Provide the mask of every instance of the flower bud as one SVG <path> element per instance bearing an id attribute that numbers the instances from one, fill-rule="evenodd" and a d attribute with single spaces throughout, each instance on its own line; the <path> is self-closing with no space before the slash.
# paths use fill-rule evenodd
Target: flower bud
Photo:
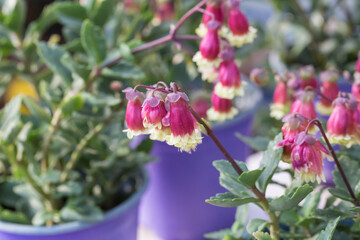
<path id="1" fill-rule="evenodd" d="M 128 99 L 128 103 L 127 105 L 125 118 L 127 125 L 128 129 L 127 129 L 123 131 L 128 133 L 127 134 L 128 138 L 133 138 L 133 136 L 137 136 L 143 134 L 147 134 L 148 132 L 144 126 L 143 124 L 143 120 L 141 115 L 142 107 L 142 101 L 144 100 L 145 96 L 144 94 L 135 90 L 131 88 L 128 88 L 122 91 L 126 93 L 126 98 Z"/>
<path id="2" fill-rule="evenodd" d="M 247 34 L 249 31 L 249 25 L 248 21 L 246 17 L 242 12 L 239 7 L 240 7 L 240 1 L 238 0 L 231 0 L 230 2 L 230 6 L 228 20 L 228 25 L 231 31 L 235 36 Z"/>
<path id="3" fill-rule="evenodd" d="M 307 87 L 311 87 L 315 89 L 316 89 L 318 84 L 315 75 L 315 70 L 313 66 L 311 65 L 306 65 L 308 66 L 301 67 L 299 70 L 299 76 L 301 81 L 301 85 L 302 89 L 305 89 Z"/>
<path id="4" fill-rule="evenodd" d="M 170 0 L 162 1 L 164 0 L 160 1 L 158 0 L 156 3 L 156 12 L 154 17 L 154 21 L 155 25 L 159 25 L 163 22 L 165 21 L 169 21 L 173 20 L 175 12 L 174 6 L 174 2 Z"/>
<path id="5" fill-rule="evenodd" d="M 170 118 L 169 118 L 171 134 L 167 137 L 167 142 L 169 145 L 173 145 L 179 148 L 180 151 L 185 151 L 190 153 L 196 149 L 196 146 L 202 142 L 201 132 L 196 122 L 187 108 L 187 104 L 188 98 L 185 93 L 177 92 L 175 93 L 171 93 L 167 96 L 167 100 L 170 104 Z"/>
<path id="6" fill-rule="evenodd" d="M 349 148 L 356 142 L 356 136 L 355 125 L 354 121 L 353 114 L 357 107 L 352 100 L 343 97 L 339 97 L 333 101 L 334 108 L 331 114 L 327 123 L 327 130 L 329 137 L 329 142 L 344 145 Z"/>
<path id="7" fill-rule="evenodd" d="M 290 112 L 290 106 L 291 102 L 290 97 L 287 90 L 286 82 L 282 81 L 278 81 L 278 82 L 275 89 L 273 97 L 273 104 L 270 105 L 270 116 L 277 119 L 281 119 L 286 114 Z"/>
<path id="8" fill-rule="evenodd" d="M 297 98 L 291 107 L 291 113 L 296 113 L 301 114 L 307 118 L 310 119 L 315 119 L 316 117 L 316 112 L 312 101 L 314 98 L 314 92 L 312 91 L 301 91 L 296 94 L 297 96 Z"/>
<path id="9" fill-rule="evenodd" d="M 207 111 L 210 107 L 208 103 L 205 99 L 201 98 L 198 98 L 197 100 L 191 103 L 191 106 L 198 115 L 202 118 L 207 119 Z"/>
<path id="10" fill-rule="evenodd" d="M 308 134 L 304 132 L 302 132 L 295 137 L 294 146 L 291 153 L 292 163 L 295 174 L 295 176 L 301 179 L 306 182 L 315 182 L 316 179 L 319 183 L 323 180 L 325 183 L 325 178 L 323 172 L 323 159 L 329 155 L 328 150 L 312 135 Z"/>
<path id="11" fill-rule="evenodd" d="M 316 103 L 316 108 L 319 113 L 323 115 L 330 115 L 332 111 L 332 102 L 334 100 L 337 98 L 339 92 L 339 88 L 338 87 L 337 82 L 339 75 L 336 71 L 325 71 L 320 74 L 321 88 L 321 92 L 326 98 L 319 96 L 321 97 L 320 101 Z M 332 101 L 329 101 L 330 98 Z"/>
<path id="12" fill-rule="evenodd" d="M 112 81 L 110 84 L 110 89 L 113 91 L 117 92 L 121 90 L 122 88 L 122 83 L 119 81 Z"/>
<path id="13" fill-rule="evenodd" d="M 258 68 L 255 68 L 251 71 L 250 76 L 251 81 L 260 86 L 266 86 L 269 82 L 270 81 L 269 76 L 266 70 Z"/>
<path id="14" fill-rule="evenodd" d="M 220 65 L 219 70 L 219 74 L 220 82 L 215 85 L 215 92 L 219 97 L 228 99 L 232 99 L 236 96 L 240 96 L 243 95 L 243 90 L 239 70 L 234 60 L 234 55 L 232 47 L 231 49 L 225 51 L 221 53 L 223 60 Z"/>
<path id="15" fill-rule="evenodd" d="M 218 26 L 219 22 L 214 21 L 210 21 L 207 25 L 208 25 L 208 29 L 207 33 L 201 41 L 200 44 L 200 50 L 201 54 L 205 59 L 209 60 L 213 60 L 217 58 L 219 54 L 220 50 L 220 40 L 218 34 Z"/>
<path id="16" fill-rule="evenodd" d="M 208 119 L 211 121 L 224 121 L 228 119 L 232 119 L 234 116 L 238 114 L 238 110 L 232 106 L 232 100 L 223 98 L 221 98 L 213 91 L 211 99 L 212 106 L 207 112 Z"/>
<path id="17" fill-rule="evenodd" d="M 216 20 L 217 21 L 221 23 L 223 22 L 223 13 L 221 8 L 222 7 L 216 4 L 208 4 L 206 7 L 206 12 L 203 14 L 202 23 L 206 26 L 207 23 L 212 20 Z M 206 13 L 207 12 L 211 13 L 214 15 L 214 19 L 213 19 L 211 15 Z"/>

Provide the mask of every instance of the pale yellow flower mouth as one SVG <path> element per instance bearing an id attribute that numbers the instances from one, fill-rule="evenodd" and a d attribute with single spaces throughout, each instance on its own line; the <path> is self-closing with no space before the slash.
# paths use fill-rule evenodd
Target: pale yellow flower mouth
<path id="1" fill-rule="evenodd" d="M 358 143 L 357 137 L 346 134 L 348 135 L 334 135 L 328 134 L 328 138 L 331 144 L 337 144 L 345 146 L 346 148 L 350 148 L 353 145 Z"/>
<path id="2" fill-rule="evenodd" d="M 309 182 L 313 182 L 317 181 L 320 185 L 321 182 L 326 182 L 326 180 L 324 174 L 322 173 L 320 177 L 314 172 L 310 172 L 309 169 L 310 168 L 303 168 L 301 169 L 296 169 L 295 172 L 295 177 L 302 180 L 303 181 L 308 183 Z"/>
<path id="3" fill-rule="evenodd" d="M 222 28 L 219 35 L 225 38 L 229 41 L 230 45 L 236 47 L 240 47 L 244 45 L 245 44 L 252 43 L 255 39 L 257 36 L 257 29 L 251 26 L 250 25 L 248 33 L 242 35 L 235 35 L 231 32 L 229 28 L 225 27 Z"/>
<path id="4" fill-rule="evenodd" d="M 150 139 L 153 140 L 162 141 L 162 142 L 166 141 L 167 137 L 171 134 L 170 128 L 163 128 L 161 129 L 155 128 L 151 131 L 150 135 Z"/>
<path id="5" fill-rule="evenodd" d="M 317 112 L 321 114 L 322 115 L 327 116 L 331 115 L 332 111 L 333 111 L 333 107 L 331 106 L 326 106 L 321 103 L 322 102 L 317 102 L 316 104 L 316 108 Z"/>
<path id="6" fill-rule="evenodd" d="M 280 120 L 288 113 L 290 113 L 290 105 L 288 104 L 285 105 L 283 104 L 274 103 L 270 105 L 270 116 L 278 120 Z"/>
<path id="7" fill-rule="evenodd" d="M 208 30 L 204 24 L 202 23 L 196 28 L 195 32 L 198 36 L 203 38 L 206 34 Z M 220 35 L 223 32 L 225 32 L 227 27 L 223 25 L 221 29 L 219 31 Z"/>
<path id="8" fill-rule="evenodd" d="M 126 133 L 127 133 L 127 137 L 130 139 L 131 139 L 135 136 L 137 136 L 145 134 L 149 134 L 149 130 L 147 129 L 141 131 L 137 131 L 129 129 L 126 129 L 122 131 Z"/>
<path id="9" fill-rule="evenodd" d="M 207 114 L 208 120 L 211 121 L 217 121 L 221 122 L 230 119 L 232 119 L 240 112 L 235 108 L 233 106 L 229 112 L 219 112 L 217 111 L 213 108 L 208 109 Z"/>
<path id="10" fill-rule="evenodd" d="M 217 83 L 214 90 L 216 95 L 217 95 L 221 98 L 228 99 L 232 99 L 236 96 L 242 96 L 244 95 L 244 91 L 243 84 L 237 87 L 228 87 L 221 84 L 223 83 L 219 82 L 218 85 Z"/>
<path id="11" fill-rule="evenodd" d="M 167 144 L 172 145 L 176 147 L 178 147 L 181 152 L 184 151 L 190 153 L 196 150 L 197 145 L 202 143 L 202 139 L 201 132 L 199 129 L 195 129 L 192 134 L 187 134 L 184 136 L 174 136 L 172 133 L 166 137 L 166 140 Z"/>
<path id="12" fill-rule="evenodd" d="M 199 51 L 194 55 L 192 60 L 197 64 L 198 68 L 207 67 L 209 68 L 210 67 L 218 68 L 221 62 L 221 59 L 219 58 L 217 58 L 213 60 L 209 60 L 203 57 L 200 51 Z"/>

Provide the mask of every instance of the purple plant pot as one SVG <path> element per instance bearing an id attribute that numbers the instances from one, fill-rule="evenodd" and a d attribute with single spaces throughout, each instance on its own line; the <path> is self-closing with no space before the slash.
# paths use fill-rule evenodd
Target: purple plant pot
<path id="1" fill-rule="evenodd" d="M 140 199 L 143 195 L 148 184 L 148 179 L 147 174 L 143 170 L 144 183 L 139 190 L 124 202 L 119 205 L 105 214 L 104 219 L 100 222 L 95 222 L 91 223 L 87 222 L 77 222 L 67 223 L 51 227 L 38 227 L 2 222 L 0 220 L 0 239 L 3 240 L 114 240 L 116 239 L 137 240 L 138 212 Z"/>
<path id="2" fill-rule="evenodd" d="M 149 172 L 150 180 L 149 187 L 143 198 L 140 209 L 140 224 L 145 226 L 152 230 L 156 235 L 165 240 L 195 240 L 204 239 L 203 236 L 206 233 L 228 227 L 233 223 L 235 214 L 235 208 L 224 208 L 218 207 L 205 203 L 205 200 L 217 193 L 222 193 L 228 191 L 219 185 L 219 172 L 213 167 L 212 161 L 225 158 L 209 137 L 204 136 L 203 143 L 198 146 L 196 151 L 191 154 L 180 152 L 174 147 L 162 142 L 155 142 L 153 147 L 152 154 L 158 161 L 151 163 L 147 166 Z M 249 136 L 251 132 L 253 116 L 256 106 L 251 110 L 243 113 L 234 119 L 225 123 L 214 125 L 213 129 L 216 135 L 234 158 L 241 161 L 245 161 L 250 152 L 249 146 L 247 146 L 235 136 L 235 132 L 239 132 L 244 135 Z"/>

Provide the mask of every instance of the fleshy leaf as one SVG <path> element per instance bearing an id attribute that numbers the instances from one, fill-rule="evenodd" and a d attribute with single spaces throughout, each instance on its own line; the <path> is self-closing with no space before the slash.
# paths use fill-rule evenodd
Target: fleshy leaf
<path id="1" fill-rule="evenodd" d="M 313 191 L 313 188 L 307 184 L 304 185 L 296 189 L 294 192 L 287 195 L 284 195 L 278 198 L 274 199 L 270 202 L 270 208 L 275 211 L 284 211 L 289 210 L 297 206 L 307 195 Z"/>
<path id="2" fill-rule="evenodd" d="M 216 196 L 206 200 L 206 202 L 216 206 L 227 207 L 234 207 L 242 205 L 248 203 L 253 202 L 257 202 L 258 200 L 247 193 L 246 192 L 242 192 L 241 195 L 235 195 L 231 193 L 222 193 L 216 194 Z"/>

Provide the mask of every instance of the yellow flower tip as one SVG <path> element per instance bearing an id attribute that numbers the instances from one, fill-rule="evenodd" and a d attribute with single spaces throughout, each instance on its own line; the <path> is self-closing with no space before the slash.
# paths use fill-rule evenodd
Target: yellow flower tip
<path id="1" fill-rule="evenodd" d="M 333 107 L 329 106 L 331 107 L 323 105 L 321 102 L 317 102 L 315 106 L 318 113 L 320 113 L 322 115 L 327 116 L 331 115 L 332 111 L 333 111 Z"/>
<path id="2" fill-rule="evenodd" d="M 295 172 L 295 177 L 300 180 L 307 183 L 311 182 L 315 182 L 316 180 L 319 184 L 322 182 L 326 182 L 326 180 L 324 175 L 322 172 L 321 176 L 319 176 L 314 172 L 310 172 L 309 169 L 302 169 L 300 170 L 296 169 Z"/>
<path id="3" fill-rule="evenodd" d="M 277 104 L 275 103 L 270 105 L 270 116 L 278 120 L 280 120 L 288 113 L 290 113 L 290 105 Z"/>
<path id="4" fill-rule="evenodd" d="M 162 142 L 166 141 L 167 137 L 170 136 L 171 133 L 170 128 L 166 128 L 158 129 L 160 128 L 155 128 L 151 131 L 150 135 L 150 139 L 153 140 L 162 141 Z"/>
<path id="5" fill-rule="evenodd" d="M 197 64 L 198 68 L 206 67 L 209 68 L 209 67 L 218 68 L 221 62 L 221 59 L 219 58 L 217 58 L 213 60 L 209 60 L 204 58 L 200 52 L 199 50 L 195 55 L 194 55 L 192 60 Z"/>
<path id="6" fill-rule="evenodd" d="M 209 109 L 208 108 L 207 114 L 208 120 L 211 121 L 215 121 L 222 122 L 229 119 L 233 119 L 238 113 L 239 112 L 236 108 L 232 107 L 230 111 L 225 113 L 226 112 L 220 112 L 216 111 L 213 107 Z"/>
<path id="7" fill-rule="evenodd" d="M 249 29 L 248 33 L 247 33 L 243 35 L 233 35 L 229 28 L 222 28 L 221 31 L 220 35 L 228 40 L 231 46 L 238 47 L 240 47 L 244 45 L 245 44 L 252 43 L 255 39 L 257 36 L 257 29 L 253 27 L 250 26 Z"/>
<path id="8" fill-rule="evenodd" d="M 145 134 L 149 134 L 149 133 L 148 129 L 146 129 L 142 131 L 137 131 L 129 129 L 125 129 L 125 130 L 122 131 L 126 133 L 127 133 L 127 137 L 130 139 L 131 139 L 135 136 L 137 136 Z"/>
<path id="9" fill-rule="evenodd" d="M 328 138 L 330 143 L 335 144 L 337 144 L 345 146 L 346 148 L 350 148 L 353 145 L 358 143 L 358 141 L 356 137 L 355 136 L 345 135 L 346 136 L 340 135 L 334 135 L 328 134 Z"/>
<path id="10" fill-rule="evenodd" d="M 244 89 L 242 85 L 242 84 L 238 87 L 228 87 L 221 84 L 221 82 L 217 83 L 214 90 L 216 95 L 217 95 L 221 98 L 228 99 L 232 99 L 236 96 L 243 96 L 244 94 Z"/>
<path id="11" fill-rule="evenodd" d="M 199 67 L 198 70 L 201 74 L 201 77 L 203 81 L 208 81 L 209 83 L 213 83 L 217 77 L 218 75 L 218 73 L 216 69 L 212 67 Z"/>
<path id="12" fill-rule="evenodd" d="M 178 147 L 181 152 L 184 151 L 190 153 L 196 150 L 197 145 L 202 143 L 202 139 L 201 132 L 199 129 L 195 129 L 191 135 L 189 134 L 184 135 L 186 136 L 174 136 L 171 132 L 171 134 L 167 136 L 166 140 L 167 144 L 172 145 L 176 147 Z"/>
<path id="13" fill-rule="evenodd" d="M 200 24 L 195 30 L 196 35 L 198 35 L 198 36 L 203 38 L 206 34 L 208 30 L 206 26 L 202 23 L 200 23 Z M 221 29 L 219 31 L 219 36 L 222 36 L 223 32 L 226 32 L 227 27 L 223 25 Z"/>

